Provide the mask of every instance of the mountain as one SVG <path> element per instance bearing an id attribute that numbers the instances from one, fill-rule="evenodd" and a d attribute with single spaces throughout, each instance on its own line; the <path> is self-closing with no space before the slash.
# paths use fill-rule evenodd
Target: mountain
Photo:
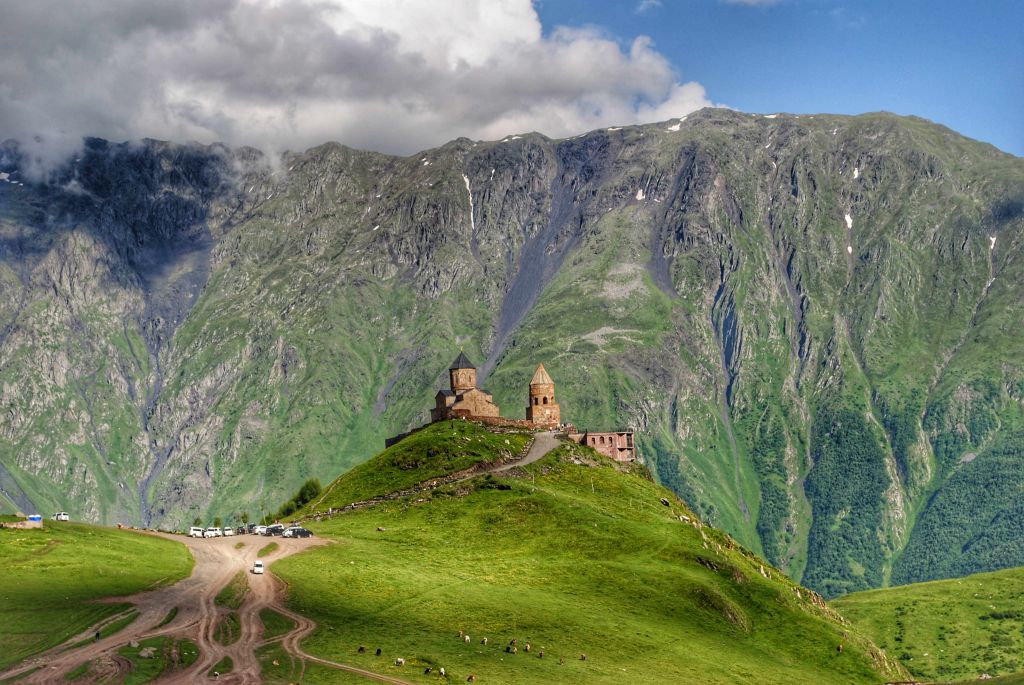
<path id="1" fill-rule="evenodd" d="M 377 452 L 384 438 L 422 424 L 449 363 L 463 347 L 506 416 L 523 416 L 529 376 L 542 361 L 554 380 L 563 418 L 592 430 L 632 427 L 651 470 L 703 517 L 827 597 L 867 588 L 1024 564 L 1018 533 L 1024 525 L 1024 339 L 1019 333 L 1023 307 L 1024 161 L 920 119 L 888 115 L 753 115 L 708 108 L 670 122 L 597 131 L 562 141 L 531 133 L 488 143 L 462 139 L 404 159 L 330 144 L 271 160 L 255 150 L 144 141 L 118 145 L 94 139 L 44 183 L 25 178 L 26 159 L 14 142 L 0 152 L 0 490 L 19 509 L 65 509 L 90 520 L 172 526 L 200 517 L 269 511 L 311 475 L 326 481 Z"/>
<path id="2" fill-rule="evenodd" d="M 390 482 L 440 483 L 437 487 L 307 524 L 318 534 L 338 541 L 274 563 L 272 570 L 288 583 L 291 607 L 318 623 L 303 648 L 320 657 L 416 681 L 428 666 L 464 683 L 472 672 L 480 682 L 501 683 L 706 683 L 874 683 L 905 679 L 907 673 L 813 593 L 801 588 L 723 533 L 703 524 L 672 493 L 650 481 L 641 466 L 615 463 L 590 449 L 567 442 L 527 466 L 446 484 L 443 477 L 462 470 L 464 463 L 450 463 L 439 469 L 429 453 L 477 455 L 470 463 L 516 458 L 501 443 L 517 434 L 494 434 L 467 421 L 440 422 L 396 445 L 327 486 L 339 507 L 366 493 L 387 494 Z"/>

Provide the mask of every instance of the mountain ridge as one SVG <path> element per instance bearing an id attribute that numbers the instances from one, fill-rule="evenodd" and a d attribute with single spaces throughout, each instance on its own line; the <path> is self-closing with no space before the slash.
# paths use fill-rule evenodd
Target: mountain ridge
<path id="1" fill-rule="evenodd" d="M 601 130 L 559 141 L 529 134 L 495 142 L 456 141 L 405 158 L 328 145 L 283 155 L 277 172 L 255 151 L 153 144 L 118 146 L 94 141 L 49 184 L 0 185 L 0 322 L 1 485 L 15 483 L 36 506 L 67 510 L 78 499 L 85 517 L 103 521 L 182 522 L 203 514 L 265 511 L 310 475 L 326 478 L 376 452 L 382 438 L 420 424 L 443 369 L 459 345 L 483 364 L 497 403 L 519 416 L 532 366 L 543 360 L 556 382 L 565 417 L 592 428 L 626 424 L 636 430 L 653 471 L 708 519 L 826 595 L 902 581 L 1023 561 L 1004 543 L 1016 520 L 1021 396 L 1020 343 L 1008 332 L 1019 313 L 1024 173 L 1020 159 L 923 121 L 887 115 L 746 115 L 726 110 L 705 110 L 669 122 Z M 977 522 L 954 526 L 945 521 L 994 472 L 1004 473 L 1007 487 L 988 502 L 974 502 Z M 7 145 L 0 169 L 20 180 L 16 157 Z"/>

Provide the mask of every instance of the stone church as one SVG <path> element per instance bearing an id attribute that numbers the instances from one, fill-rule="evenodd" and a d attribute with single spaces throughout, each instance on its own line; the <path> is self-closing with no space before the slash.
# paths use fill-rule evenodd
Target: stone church
<path id="1" fill-rule="evenodd" d="M 442 389 L 435 395 L 435 407 L 431 412 L 431 420 L 435 422 L 452 418 L 498 418 L 500 414 L 499 408 L 494 402 L 491 394 L 477 387 L 477 369 L 462 351 L 449 368 L 450 390 Z"/>

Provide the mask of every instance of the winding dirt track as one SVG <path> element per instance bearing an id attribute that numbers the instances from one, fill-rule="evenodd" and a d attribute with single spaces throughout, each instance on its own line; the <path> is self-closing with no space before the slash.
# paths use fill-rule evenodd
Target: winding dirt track
<path id="1" fill-rule="evenodd" d="M 163 685 L 189 684 L 214 680 L 206 675 L 225 656 L 231 657 L 234 665 L 231 673 L 222 676 L 215 681 L 231 685 L 260 684 L 260 667 L 254 651 L 268 642 L 279 641 L 303 672 L 307 660 L 384 682 L 406 684 L 401 680 L 307 655 L 299 643 L 315 629 L 315 623 L 284 606 L 285 584 L 270 573 L 259 575 L 249 574 L 259 549 L 273 540 L 279 544 L 278 549 L 262 558 L 265 564 L 327 542 L 321 538 L 290 539 L 243 536 L 208 539 L 196 539 L 160 534 L 169 539 L 187 544 L 195 560 L 192 576 L 171 586 L 130 596 L 105 600 L 114 603 L 131 603 L 140 614 L 136 620 L 115 634 L 95 642 L 91 639 L 100 625 L 109 622 L 110 618 L 67 641 L 0 674 L 2 680 L 30 672 L 19 683 L 67 685 L 64 675 L 86 662 L 93 662 L 91 681 L 118 682 L 132 668 L 130 663 L 116 652 L 128 643 L 158 636 L 192 639 L 200 649 L 200 657 L 189 668 L 168 674 L 155 681 Z M 216 596 L 239 571 L 246 571 L 250 591 L 239 609 L 240 637 L 231 645 L 222 645 L 215 638 L 218 624 L 229 611 L 215 603 Z M 258 614 L 264 608 L 270 608 L 292 619 L 296 625 L 289 633 L 270 641 L 263 640 L 263 626 Z M 173 620 L 161 627 L 157 627 L 175 607 L 177 612 Z M 69 646 L 84 640 L 85 644 L 75 649 Z M 234 547 L 239 541 L 245 544 L 240 550 Z"/>

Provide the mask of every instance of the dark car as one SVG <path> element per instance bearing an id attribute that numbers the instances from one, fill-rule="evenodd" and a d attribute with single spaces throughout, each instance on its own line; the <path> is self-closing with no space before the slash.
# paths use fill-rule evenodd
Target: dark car
<path id="1" fill-rule="evenodd" d="M 280 524 L 273 524 L 275 525 L 268 526 L 264 535 L 269 536 L 278 536 L 282 535 L 285 529 L 284 525 Z"/>
<path id="2" fill-rule="evenodd" d="M 249 534 L 253 534 L 255 529 L 256 528 L 258 524 L 254 523 L 249 523 L 246 527 L 247 531 Z"/>
<path id="3" fill-rule="evenodd" d="M 302 538 L 312 537 L 313 533 L 307 529 L 296 526 L 287 529 L 283 533 L 283 537 Z"/>
<path id="4" fill-rule="evenodd" d="M 244 526 L 238 526 L 236 530 L 236 534 L 241 535 L 246 533 L 246 527 Z"/>

